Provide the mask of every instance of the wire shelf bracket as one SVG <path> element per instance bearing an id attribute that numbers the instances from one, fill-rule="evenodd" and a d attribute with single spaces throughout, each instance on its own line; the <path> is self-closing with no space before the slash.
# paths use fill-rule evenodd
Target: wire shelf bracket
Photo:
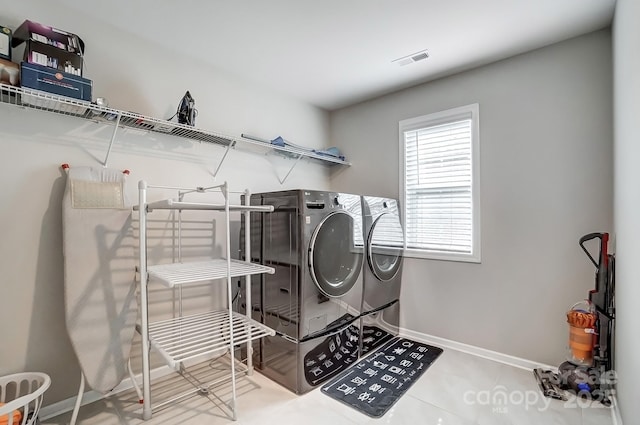
<path id="1" fill-rule="evenodd" d="M 115 140 L 118 128 L 119 127 L 122 115 L 118 114 L 114 127 L 110 142 L 105 156 L 105 161 L 104 159 L 103 165 L 105 168 L 108 167 L 108 160 Z"/>
<path id="2" fill-rule="evenodd" d="M 295 160 L 294 159 L 293 163 L 288 171 L 282 179 L 278 176 L 278 179 L 281 185 L 285 183 L 285 182 L 296 166 L 300 161 L 300 159 L 304 157 L 303 156 L 302 154 L 299 154 Z"/>

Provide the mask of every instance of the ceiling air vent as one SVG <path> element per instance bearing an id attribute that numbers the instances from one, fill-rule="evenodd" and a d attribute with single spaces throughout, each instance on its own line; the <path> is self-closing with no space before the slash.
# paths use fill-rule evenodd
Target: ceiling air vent
<path id="1" fill-rule="evenodd" d="M 419 51 L 406 56 L 401 57 L 394 60 L 391 62 L 400 65 L 398 66 L 403 66 L 418 62 L 428 58 L 429 56 L 428 52 L 425 48 L 425 50 Z"/>

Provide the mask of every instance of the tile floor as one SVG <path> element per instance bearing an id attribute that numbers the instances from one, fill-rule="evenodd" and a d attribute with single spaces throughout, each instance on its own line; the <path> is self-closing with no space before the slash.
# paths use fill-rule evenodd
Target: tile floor
<path id="1" fill-rule="evenodd" d="M 525 424 L 608 425 L 613 424 L 611 410 L 598 403 L 589 404 L 580 400 L 558 401 L 542 397 L 532 372 L 446 348 L 443 353 L 422 376 L 382 418 L 371 418 L 323 394 L 319 388 L 302 396 L 297 396 L 258 373 L 239 379 L 237 386 L 237 421 L 233 422 L 224 412 L 222 403 L 215 396 L 198 394 L 154 411 L 153 419 L 145 422 L 141 418 L 141 407 L 133 390 L 120 393 L 109 398 L 81 407 L 77 424 L 85 425 L 124 425 L 145 424 L 149 425 L 248 424 L 262 425 L 277 424 L 322 424 L 341 425 L 390 424 L 479 425 Z M 155 403 L 193 387 L 182 376 L 174 375 L 153 382 L 152 393 Z M 208 380 L 224 372 L 206 363 L 188 369 L 192 374 Z M 65 425 L 69 423 L 70 413 L 42 421 L 42 425 Z M 230 384 L 217 385 L 216 394 L 224 400 L 229 400 Z"/>

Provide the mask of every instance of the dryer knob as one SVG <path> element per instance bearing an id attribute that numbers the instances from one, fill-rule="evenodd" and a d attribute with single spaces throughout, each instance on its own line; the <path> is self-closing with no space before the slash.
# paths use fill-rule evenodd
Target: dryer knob
<path id="1" fill-rule="evenodd" d="M 340 196 L 338 195 L 339 196 L 335 196 L 335 199 L 334 197 L 333 202 L 335 206 L 339 206 L 341 204 L 340 200 Z"/>
<path id="2" fill-rule="evenodd" d="M 384 208 L 388 208 L 388 204 L 387 201 L 383 201 L 383 206 Z"/>

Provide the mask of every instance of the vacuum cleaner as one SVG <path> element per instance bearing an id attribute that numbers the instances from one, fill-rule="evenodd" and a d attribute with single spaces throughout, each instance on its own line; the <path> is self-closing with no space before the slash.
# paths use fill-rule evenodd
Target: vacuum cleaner
<path id="1" fill-rule="evenodd" d="M 615 309 L 615 256 L 608 253 L 609 233 L 591 233 L 581 237 L 578 243 L 595 267 L 595 288 L 589 291 L 588 299 L 575 304 L 567 311 L 567 320 L 570 330 L 568 359 L 558 367 L 558 372 L 536 368 L 534 374 L 542 391 L 545 396 L 563 400 L 567 399 L 565 390 L 579 397 L 599 401 L 606 406 L 612 405 L 608 394 L 614 383 L 613 362 L 613 344 Z M 597 261 L 584 244 L 596 238 L 599 242 L 599 251 Z"/>

